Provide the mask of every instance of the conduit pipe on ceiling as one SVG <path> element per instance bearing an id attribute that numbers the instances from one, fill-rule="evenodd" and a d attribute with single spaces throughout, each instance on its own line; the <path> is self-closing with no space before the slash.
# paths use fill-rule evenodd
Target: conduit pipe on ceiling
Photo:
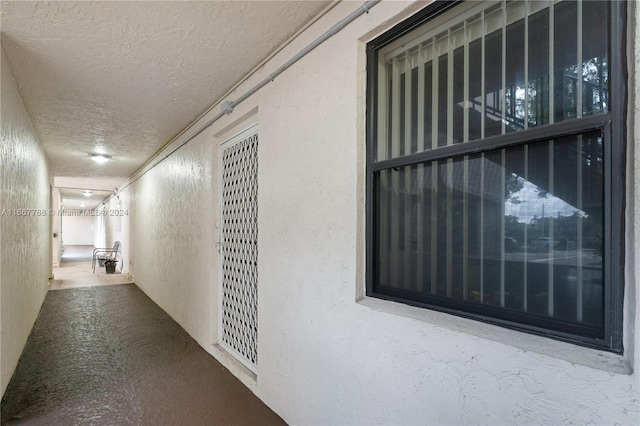
<path id="1" fill-rule="evenodd" d="M 254 86 L 234 101 L 224 101 L 221 105 L 221 111 L 188 136 L 185 140 L 165 155 L 159 153 L 162 157 L 146 170 L 139 174 L 137 172 L 130 178 L 119 188 L 118 192 L 120 192 L 136 181 L 179 149 L 185 145 L 210 126 L 221 118 L 231 113 L 235 107 L 254 94 L 263 87 L 274 80 L 279 75 L 331 37 L 336 34 L 360 16 L 366 13 L 382 0 L 368 0 L 357 9 L 342 20 L 335 24 L 318 38 L 312 42 L 263 80 Z M 145 165 L 140 170 L 144 169 Z"/>

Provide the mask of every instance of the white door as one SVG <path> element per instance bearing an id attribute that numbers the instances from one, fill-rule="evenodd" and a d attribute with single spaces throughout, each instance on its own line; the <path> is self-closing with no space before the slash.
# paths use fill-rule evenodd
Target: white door
<path id="1" fill-rule="evenodd" d="M 258 128 L 254 126 L 223 144 L 221 148 L 222 171 L 221 188 L 221 233 L 220 237 L 221 255 L 221 293 L 219 310 L 220 314 L 220 343 L 255 373 L 257 364 L 257 335 L 258 331 L 257 312 L 257 271 L 257 243 L 258 231 L 257 227 L 258 165 Z"/>

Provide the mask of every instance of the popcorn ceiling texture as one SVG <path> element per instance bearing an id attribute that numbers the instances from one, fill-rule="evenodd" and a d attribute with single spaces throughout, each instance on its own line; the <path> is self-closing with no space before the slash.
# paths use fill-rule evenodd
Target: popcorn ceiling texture
<path id="1" fill-rule="evenodd" d="M 2 215 L 0 219 L 0 299 L 1 361 L 0 394 L 5 391 L 46 294 L 51 267 L 49 231 L 49 216 L 24 216 Z M 49 172 L 46 158 L 36 135 L 2 51 L 1 67 L 1 97 L 0 186 L 0 209 L 36 209 L 49 211 Z"/>
<path id="2" fill-rule="evenodd" d="M 22 2 L 8 1 L 2 3 L 2 42 L 22 96 L 49 159 L 54 176 L 119 178 L 118 184 L 125 180 L 161 147 L 168 142 L 278 46 L 327 6 L 328 1 L 306 2 L 222 2 L 218 1 L 196 2 Z M 97 165 L 89 159 L 88 152 L 101 152 L 115 156 L 107 167 Z"/>

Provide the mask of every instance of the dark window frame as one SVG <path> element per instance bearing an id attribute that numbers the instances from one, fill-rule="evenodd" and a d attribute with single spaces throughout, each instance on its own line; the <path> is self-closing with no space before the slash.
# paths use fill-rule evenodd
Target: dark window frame
<path id="1" fill-rule="evenodd" d="M 383 47 L 453 8 L 463 1 L 437 1 L 367 44 L 366 183 L 366 296 L 413 305 L 498 325 L 588 347 L 609 351 L 619 354 L 623 354 L 623 331 L 625 199 L 626 137 L 627 95 L 626 33 L 627 17 L 627 1 L 610 2 L 610 32 L 608 41 L 610 56 L 610 107 L 609 112 L 543 126 L 460 144 L 386 160 L 376 161 L 374 151 L 377 141 L 378 93 L 377 78 L 378 51 Z M 508 320 L 491 317 L 494 308 L 482 305 L 474 313 L 464 310 L 452 303 L 430 300 L 424 301 L 407 298 L 398 292 L 384 292 L 376 291 L 373 280 L 374 274 L 374 243 L 376 236 L 374 215 L 376 204 L 374 192 L 374 175 L 381 170 L 409 165 L 424 164 L 430 161 L 449 158 L 470 153 L 479 153 L 540 140 L 582 133 L 589 130 L 601 130 L 605 136 L 604 160 L 604 250 L 607 254 L 604 259 L 604 335 L 600 338 L 591 338 L 520 323 L 516 317 Z"/>

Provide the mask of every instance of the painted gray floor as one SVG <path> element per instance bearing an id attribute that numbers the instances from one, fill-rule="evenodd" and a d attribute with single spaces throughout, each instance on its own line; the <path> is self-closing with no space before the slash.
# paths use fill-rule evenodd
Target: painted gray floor
<path id="1" fill-rule="evenodd" d="M 35 425 L 126 425 L 208 425 L 231 424 L 246 425 L 285 424 L 282 420 L 259 400 L 256 396 L 203 349 L 174 321 L 133 284 L 72 289 L 49 292 L 1 405 L 1 424 L 6 425 L 18 424 Z"/>

